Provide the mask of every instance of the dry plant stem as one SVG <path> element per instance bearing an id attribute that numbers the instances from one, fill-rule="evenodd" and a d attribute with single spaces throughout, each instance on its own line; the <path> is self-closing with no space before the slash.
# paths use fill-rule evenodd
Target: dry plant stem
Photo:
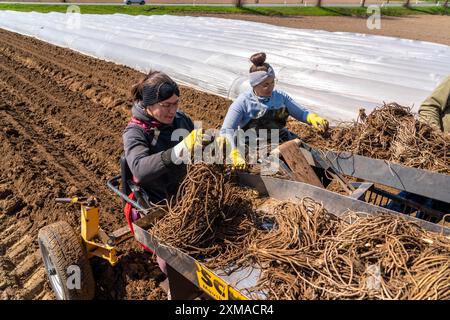
<path id="1" fill-rule="evenodd" d="M 256 238 L 250 248 L 251 255 L 262 266 L 270 266 L 261 278 L 254 291 L 265 291 L 269 298 L 296 299 L 442 299 L 450 296 L 450 245 L 448 238 L 427 232 L 416 225 L 402 218 L 389 215 L 372 216 L 349 213 L 350 218 L 338 220 L 330 218 L 327 222 L 332 221 L 332 228 L 323 228 L 326 218 L 332 215 L 322 208 L 317 202 L 311 211 L 311 199 L 303 199 L 300 204 L 282 203 L 274 212 L 275 228 Z M 292 241 L 292 234 L 282 229 L 288 226 L 297 226 L 290 227 L 290 231 L 304 233 L 307 237 L 298 237 L 298 241 Z M 379 270 L 379 276 L 372 276 L 369 271 L 372 265 Z M 371 280 L 377 280 L 377 285 L 370 285 Z M 298 211 L 308 214 L 303 217 Z M 352 221 L 351 225 L 344 221 Z"/>
<path id="2" fill-rule="evenodd" d="M 301 137 L 307 142 L 322 150 L 331 150 L 339 152 L 345 151 L 377 159 L 382 159 L 402 164 L 407 166 L 424 169 L 450 175 L 450 135 L 419 121 L 408 107 L 404 107 L 395 103 L 389 103 L 375 109 L 367 116 L 359 117 L 358 122 L 348 123 L 342 123 L 330 130 L 330 135 L 325 139 L 320 137 L 313 129 L 307 127 L 303 130 L 308 132 Z"/>
<path id="3" fill-rule="evenodd" d="M 210 258 L 207 264 L 211 267 L 240 259 L 244 253 L 240 248 L 247 240 L 247 235 L 251 233 L 252 222 L 251 217 L 253 212 L 252 201 L 258 195 L 252 190 L 239 187 L 232 182 L 230 175 L 226 174 L 226 167 L 216 165 L 196 164 L 188 167 L 188 174 L 180 187 L 176 197 L 176 201 L 171 201 L 165 206 L 160 207 L 167 212 L 164 218 L 158 221 L 151 230 L 153 235 L 167 243 L 191 255 L 201 258 Z"/>
<path id="4" fill-rule="evenodd" d="M 386 214 L 370 215 L 362 213 L 350 212 L 339 218 L 325 210 L 321 204 L 310 198 L 302 198 L 298 203 L 282 202 L 275 206 L 269 213 L 257 215 L 255 210 L 258 198 L 254 191 L 237 186 L 232 180 L 224 167 L 201 164 L 189 166 L 187 176 L 180 188 L 175 201 L 171 201 L 163 208 L 168 213 L 152 227 L 151 232 L 161 241 L 204 261 L 209 268 L 222 268 L 230 264 L 236 266 L 258 265 L 263 272 L 255 288 L 249 288 L 251 297 L 260 297 L 258 293 L 264 292 L 269 299 L 450 299 L 450 239 L 442 235 L 430 233 L 413 223 L 401 217 Z M 399 124 L 395 122 L 383 124 L 385 132 L 394 132 Z M 272 228 L 267 229 L 259 228 L 256 221 L 272 221 Z"/>

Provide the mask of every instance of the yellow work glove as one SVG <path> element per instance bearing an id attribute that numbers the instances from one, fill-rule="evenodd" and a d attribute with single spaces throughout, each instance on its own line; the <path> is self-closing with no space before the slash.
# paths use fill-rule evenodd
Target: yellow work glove
<path id="1" fill-rule="evenodd" d="M 230 157 L 232 161 L 232 165 L 234 169 L 245 169 L 247 165 L 246 164 L 245 160 L 241 155 L 237 148 L 233 148 L 230 153 Z M 231 146 L 230 145 L 228 138 L 224 136 L 220 136 L 215 139 L 215 142 L 217 145 L 218 150 L 222 150 L 222 152 L 226 152 L 227 147 Z"/>
<path id="2" fill-rule="evenodd" d="M 237 148 L 235 148 L 231 150 L 230 157 L 232 161 L 232 165 L 234 169 L 236 169 L 241 170 L 246 169 L 247 165 L 245 160 L 241 155 Z"/>
<path id="3" fill-rule="evenodd" d="M 315 128 L 319 130 L 319 132 L 323 133 L 327 131 L 329 126 L 329 124 L 327 120 L 321 117 L 314 113 L 309 113 L 306 120 L 307 120 L 307 122 Z"/>
<path id="4" fill-rule="evenodd" d="M 203 142 L 204 135 L 203 131 L 200 127 L 199 129 L 195 129 L 190 132 L 184 139 L 172 148 L 171 159 L 173 163 L 178 164 L 182 162 L 187 162 L 189 156 L 196 146 L 203 146 L 202 142 Z"/>
<path id="5" fill-rule="evenodd" d="M 185 146 L 186 146 L 187 150 L 191 152 L 196 146 L 202 146 L 204 135 L 203 131 L 200 127 L 199 129 L 195 129 L 190 132 L 188 136 L 185 137 L 183 141 Z"/>

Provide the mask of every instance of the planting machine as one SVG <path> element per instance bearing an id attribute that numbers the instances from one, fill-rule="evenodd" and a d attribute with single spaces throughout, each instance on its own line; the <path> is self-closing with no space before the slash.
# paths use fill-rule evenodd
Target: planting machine
<path id="1" fill-rule="evenodd" d="M 325 209 L 339 217 L 349 210 L 371 214 L 389 213 L 395 215 L 402 215 L 430 231 L 450 235 L 450 228 L 434 223 L 445 218 L 446 213 L 425 205 L 423 201 L 418 202 L 402 197 L 399 191 L 405 191 L 448 206 L 450 202 L 450 176 L 408 167 L 382 160 L 378 160 L 342 152 L 324 152 L 312 148 L 299 140 L 293 140 L 282 145 L 271 154 L 280 156 L 282 170 L 289 179 L 275 178 L 261 174 L 237 173 L 236 178 L 238 183 L 256 190 L 268 199 L 259 210 L 270 210 L 271 205 L 282 200 L 297 202 L 304 197 L 310 197 L 322 203 Z M 156 208 L 142 206 L 138 197 L 134 199 L 129 198 L 131 175 L 125 161 L 121 159 L 122 174 L 107 181 L 108 187 L 123 200 L 124 205 L 128 203 L 144 217 L 132 223 L 133 233 L 127 226 L 108 234 L 99 227 L 100 211 L 94 198 L 56 199 L 61 202 L 78 203 L 81 208 L 81 237 L 66 222 L 57 222 L 41 229 L 39 233 L 39 244 L 49 280 L 57 299 L 90 299 L 94 297 L 95 284 L 89 260 L 92 256 L 107 259 L 112 266 L 117 265 L 116 246 L 120 243 L 134 237 L 136 241 L 145 246 L 167 262 L 167 270 L 171 295 L 172 299 L 194 299 L 199 297 L 225 300 L 246 299 L 251 298 L 246 289 L 254 286 L 261 274 L 257 266 L 250 268 L 236 268 L 232 265 L 212 270 L 205 266 L 205 260 L 194 258 L 152 236 L 149 228 L 155 220 L 161 218 L 162 212 Z M 319 170 L 331 179 L 336 179 L 347 193 L 340 194 L 326 190 L 323 186 L 323 181 L 315 174 Z M 260 292 L 256 297 L 264 299 L 266 293 Z M 422 219 L 412 216 L 415 212 L 420 215 Z M 396 211 L 388 208 L 393 208 L 392 204 L 396 205 Z"/>

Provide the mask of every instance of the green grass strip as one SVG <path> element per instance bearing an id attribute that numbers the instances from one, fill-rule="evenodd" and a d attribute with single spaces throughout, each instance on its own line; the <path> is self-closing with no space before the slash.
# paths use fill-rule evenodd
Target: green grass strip
<path id="1" fill-rule="evenodd" d="M 210 13 L 226 13 L 251 14 L 267 16 L 297 16 L 301 15 L 308 16 L 368 16 L 367 8 L 357 7 L 251 7 L 212 6 L 188 6 L 184 5 L 176 6 L 160 6 L 148 5 L 144 6 L 134 5 L 130 6 L 114 5 L 79 5 L 81 13 L 90 14 L 110 14 L 117 13 L 135 15 L 157 15 L 168 14 L 175 15 Z M 381 14 L 385 16 L 402 16 L 416 14 L 426 14 L 441 15 L 448 14 L 448 8 L 440 7 L 415 7 L 410 8 L 400 7 L 394 7 L 382 8 Z M 67 12 L 67 7 L 71 4 L 56 4 L 52 5 L 42 4 L 9 4 L 1 3 L 0 10 L 9 10 L 27 12 L 33 11 L 42 13 L 55 12 Z"/>

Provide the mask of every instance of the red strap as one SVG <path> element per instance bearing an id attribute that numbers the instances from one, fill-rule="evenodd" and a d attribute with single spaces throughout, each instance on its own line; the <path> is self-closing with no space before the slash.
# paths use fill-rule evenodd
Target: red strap
<path id="1" fill-rule="evenodd" d="M 133 208 L 131 204 L 127 202 L 124 208 L 124 213 L 128 224 L 131 231 L 134 236 L 135 233 L 132 224 L 132 210 Z M 145 250 L 151 253 L 152 254 L 154 254 L 154 252 L 150 249 L 141 243 L 139 243 L 143 248 Z M 129 196 L 130 199 L 133 200 L 135 199 L 134 195 L 132 192 Z"/>
<path id="2" fill-rule="evenodd" d="M 124 212 L 127 222 L 132 233 L 134 236 L 134 229 L 133 229 L 131 216 L 132 212 L 132 208 L 131 204 L 127 202 L 125 205 L 124 210 Z M 129 196 L 130 199 L 133 200 L 135 199 L 134 195 L 132 192 Z"/>

